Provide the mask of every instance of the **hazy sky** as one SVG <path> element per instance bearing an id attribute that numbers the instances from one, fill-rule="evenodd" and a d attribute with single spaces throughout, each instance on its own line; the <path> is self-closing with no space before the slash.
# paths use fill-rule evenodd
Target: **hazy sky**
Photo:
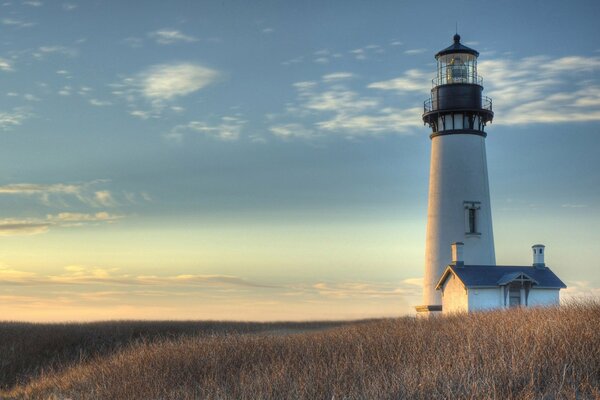
<path id="1" fill-rule="evenodd" d="M 487 96 L 493 97 L 495 118 L 488 130 L 487 145 L 497 263 L 530 265 L 532 243 L 547 245 L 546 262 L 570 287 L 562 296 L 599 295 L 600 191 L 600 2 L 594 1 L 309 1 L 71 1 L 28 0 L 3 2 L 0 13 L 0 319 L 61 320 L 124 318 L 268 319 L 351 318 L 406 314 L 420 301 L 424 254 L 430 139 L 421 119 L 423 101 L 428 97 L 434 70 L 434 53 L 451 44 L 456 22 L 464 43 L 480 51 L 479 66 Z"/>

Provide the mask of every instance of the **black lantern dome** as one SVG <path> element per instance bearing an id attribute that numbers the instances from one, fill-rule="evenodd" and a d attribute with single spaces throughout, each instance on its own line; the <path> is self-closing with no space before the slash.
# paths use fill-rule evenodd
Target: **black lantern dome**
<path id="1" fill-rule="evenodd" d="M 424 108 L 423 121 L 432 128 L 432 138 L 439 135 L 454 134 L 477 134 L 485 137 L 484 126 L 493 120 L 492 99 L 482 96 L 483 86 L 483 81 L 477 72 L 477 64 L 478 52 L 460 43 L 460 35 L 456 34 L 452 45 L 438 52 L 435 56 L 437 63 L 437 71 L 436 76 L 432 81 L 431 98 L 425 101 Z"/>

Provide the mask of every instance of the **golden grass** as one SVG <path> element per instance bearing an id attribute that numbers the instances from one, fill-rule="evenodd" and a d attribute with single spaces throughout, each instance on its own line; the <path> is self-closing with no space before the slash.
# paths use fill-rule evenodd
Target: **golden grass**
<path id="1" fill-rule="evenodd" d="M 571 303 L 560 308 L 499 311 L 421 320 L 410 317 L 349 323 L 319 331 L 306 331 L 323 325 L 277 325 L 247 324 L 245 329 L 234 329 L 243 325 L 229 324 L 229 329 L 214 325 L 213 330 L 195 331 L 169 338 L 165 335 L 146 335 L 93 357 L 52 363 L 52 371 L 43 374 L 31 369 L 33 378 L 0 392 L 1 398 L 30 399 L 375 399 L 596 399 L 600 398 L 600 302 Z M 280 335 L 283 329 L 306 332 Z M 124 322 L 122 328 L 137 324 Z"/>

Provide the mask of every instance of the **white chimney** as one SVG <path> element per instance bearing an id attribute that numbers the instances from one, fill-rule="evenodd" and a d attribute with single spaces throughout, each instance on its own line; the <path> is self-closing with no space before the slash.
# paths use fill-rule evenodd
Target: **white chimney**
<path id="1" fill-rule="evenodd" d="M 542 268 L 545 267 L 545 266 L 544 258 L 545 246 L 541 244 L 537 244 L 532 246 L 533 252 L 533 266 Z"/>
<path id="2" fill-rule="evenodd" d="M 463 247 L 464 243 L 460 242 L 455 242 L 451 244 L 452 260 L 452 264 L 459 266 L 461 266 L 464 264 L 463 251 Z"/>

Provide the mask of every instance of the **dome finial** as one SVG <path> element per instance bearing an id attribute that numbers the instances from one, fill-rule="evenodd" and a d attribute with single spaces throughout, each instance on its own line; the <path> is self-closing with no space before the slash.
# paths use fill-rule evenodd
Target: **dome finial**
<path id="1" fill-rule="evenodd" d="M 460 35 L 457 33 L 456 33 L 453 38 L 455 43 L 457 44 L 460 43 L 460 39 L 461 39 Z"/>

